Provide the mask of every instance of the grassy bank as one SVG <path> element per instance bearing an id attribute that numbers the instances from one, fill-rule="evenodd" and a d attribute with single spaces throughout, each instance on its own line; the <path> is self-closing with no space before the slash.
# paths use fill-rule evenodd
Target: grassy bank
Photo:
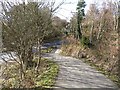
<path id="1" fill-rule="evenodd" d="M 117 69 L 116 68 L 117 68 L 117 64 L 114 65 L 114 60 L 113 60 L 109 62 L 109 59 L 107 62 L 105 57 L 100 56 L 99 52 L 98 52 L 95 50 L 82 45 L 80 43 L 76 42 L 73 43 L 69 42 L 71 43 L 67 45 L 63 45 L 61 49 L 62 49 L 62 53 L 61 54 L 63 55 L 70 56 L 84 60 L 82 61 L 86 63 L 87 63 L 91 66 L 95 67 L 95 68 L 106 76 L 114 82 L 119 86 L 120 86 L 120 81 L 117 73 L 118 73 Z M 113 62 L 113 64 L 111 64 L 109 63 Z M 113 72 L 112 70 L 113 68 Z M 116 69 L 116 71 L 114 70 Z"/>
<path id="2" fill-rule="evenodd" d="M 39 71 L 38 69 L 37 75 L 34 69 L 32 68 L 28 68 L 30 69 L 25 71 L 26 75 L 24 79 L 24 81 L 22 81 L 22 88 L 24 87 L 29 89 L 30 88 L 36 88 L 38 89 L 36 90 L 41 90 L 45 88 L 52 88 L 54 86 L 56 77 L 57 77 L 58 71 L 58 66 L 54 61 L 43 58 L 42 57 L 40 64 Z M 4 79 L 1 83 L 3 86 L 3 90 L 9 90 L 9 88 L 21 88 L 20 81 L 21 83 L 20 77 L 19 66 L 16 64 L 12 64 L 11 66 L 10 64 L 8 68 L 7 66 L 7 68 L 4 72 Z M 37 60 L 33 61 L 36 62 L 36 61 Z M 38 86 L 40 88 L 37 88 Z M 5 77 L 6 76 L 8 77 Z"/>

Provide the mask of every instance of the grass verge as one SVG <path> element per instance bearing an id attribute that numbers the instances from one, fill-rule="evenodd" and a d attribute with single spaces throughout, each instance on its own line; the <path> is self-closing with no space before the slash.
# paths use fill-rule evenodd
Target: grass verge
<path id="1" fill-rule="evenodd" d="M 99 67 L 93 63 L 89 61 L 86 59 L 83 60 L 82 58 L 83 62 L 84 62 L 95 68 L 95 69 L 99 71 L 103 74 L 108 78 L 114 82 L 119 88 L 120 86 L 120 81 L 118 75 L 115 75 L 111 74 L 105 70 L 101 67 Z"/>
<path id="2" fill-rule="evenodd" d="M 58 69 L 59 69 L 57 64 L 54 62 L 50 60 L 46 59 L 44 59 L 44 63 L 48 66 L 44 67 L 47 68 L 37 77 L 36 84 L 37 87 L 40 86 L 48 88 L 52 88 L 50 87 L 54 86 L 56 77 L 58 73 Z"/>
<path id="3" fill-rule="evenodd" d="M 28 70 L 26 70 L 25 74 L 25 78 L 22 82 L 20 79 L 20 70 L 18 65 L 16 64 L 9 65 L 9 67 L 6 67 L 8 68 L 4 71 L 4 75 L 2 76 L 5 76 L 3 82 L 1 83 L 3 88 L 2 90 L 10 90 L 10 88 L 16 88 L 16 89 L 24 88 L 28 89 L 40 87 L 40 88 L 34 90 L 42 90 L 45 88 L 52 88 L 54 86 L 55 82 L 59 69 L 58 65 L 53 61 L 48 59 L 42 58 L 40 64 L 40 66 L 37 74 L 35 71 L 35 69 L 31 68 Z M 34 62 L 36 61 L 35 59 Z M 22 84 L 22 88 L 21 86 Z M 43 89 L 41 89 L 42 87 Z M 23 90 L 25 89 L 21 89 Z"/>

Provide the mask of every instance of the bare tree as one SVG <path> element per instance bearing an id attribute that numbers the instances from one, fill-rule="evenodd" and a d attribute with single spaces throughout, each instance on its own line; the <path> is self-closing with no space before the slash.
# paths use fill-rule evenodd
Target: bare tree
<path id="1" fill-rule="evenodd" d="M 52 4 L 51 6 L 49 2 L 26 2 L 28 3 L 22 2 L 23 3 L 16 2 L 15 4 L 11 2 L 1 2 L 3 10 L 3 12 L 1 13 L 3 17 L 2 25 L 3 31 L 2 29 L 3 35 L 3 41 L 4 47 L 5 47 L 7 52 L 13 52 L 17 55 L 17 59 L 13 56 L 15 63 L 16 61 L 19 65 L 20 66 L 21 80 L 24 80 L 25 76 L 25 73 L 27 69 L 34 66 L 33 61 L 34 57 L 33 48 L 36 47 L 37 47 L 37 53 L 38 57 L 37 66 L 36 64 L 35 69 L 37 72 L 40 65 L 41 55 L 41 46 L 43 42 L 45 36 L 50 35 L 48 34 L 54 31 L 50 28 L 53 27 L 52 22 L 53 12 L 59 8 L 62 4 L 58 5 L 55 9 L 54 8 Z"/>
<path id="2" fill-rule="evenodd" d="M 74 14 L 70 21 L 70 26 L 71 32 L 74 36 L 74 38 L 77 38 L 77 34 L 76 36 L 77 32 L 77 16 L 78 15 Z"/>
<path id="3" fill-rule="evenodd" d="M 118 33 L 118 47 L 120 45 L 120 41 L 119 37 L 120 31 L 120 0 L 118 3 L 118 24 L 116 25 L 118 25 L 117 29 Z M 120 80 L 120 60 L 118 55 L 118 60 L 119 58 L 118 63 L 118 70 L 119 82 Z M 118 50 L 118 54 L 119 56 L 120 49 Z"/>
<path id="4" fill-rule="evenodd" d="M 91 4 L 86 16 L 86 18 L 88 21 L 88 22 L 91 27 L 90 31 L 90 35 L 89 39 L 91 44 L 92 44 L 93 36 L 94 24 L 98 17 L 99 12 L 97 8 L 96 4 Z"/>

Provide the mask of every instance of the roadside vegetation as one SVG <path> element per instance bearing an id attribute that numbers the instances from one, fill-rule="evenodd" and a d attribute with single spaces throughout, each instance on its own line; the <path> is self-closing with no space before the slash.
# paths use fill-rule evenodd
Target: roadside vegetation
<path id="1" fill-rule="evenodd" d="M 2 85 L 3 89 L 6 88 L 17 88 L 15 89 L 22 87 L 26 88 L 26 89 L 39 87 L 44 88 L 52 88 L 53 84 L 54 85 L 56 77 L 58 73 L 58 65 L 53 61 L 43 58 L 41 60 L 40 66 L 38 70 L 38 74 L 37 71 L 36 73 L 34 69 L 35 68 L 29 67 L 27 71 L 26 69 L 25 76 L 25 77 L 23 81 L 21 81 L 20 76 L 20 66 L 16 63 L 12 64 L 14 63 L 10 64 L 11 63 L 7 64 L 10 66 L 8 68 L 7 66 L 7 70 L 6 68 L 3 74 L 4 79 L 3 82 L 0 83 Z M 36 65 L 37 63 L 37 58 L 33 60 L 33 64 Z"/>
<path id="2" fill-rule="evenodd" d="M 53 86 L 55 82 L 55 79 L 57 75 L 59 69 L 57 64 L 51 60 L 43 58 L 43 54 L 48 53 L 52 51 L 54 47 L 45 47 L 44 49 L 44 43 L 53 41 L 56 39 L 61 39 L 62 35 L 62 29 L 64 29 L 68 21 L 64 20 L 63 20 L 58 17 L 54 15 L 55 11 L 65 2 L 61 2 L 57 7 L 54 2 L 45 1 L 35 2 L 29 2 L 27 3 L 23 1 L 24 2 L 14 2 L 2 1 L 4 2 L 0 2 L 2 9 L 3 12 L 0 13 L 2 18 L 2 31 L 3 51 L 1 52 L 9 54 L 10 60 L 6 60 L 5 58 L 1 58 L 3 59 L 3 64 L 2 64 L 0 84 L 3 89 L 6 88 L 34 88 L 38 87 L 49 88 Z M 15 54 L 13 56 L 12 52 L 13 53 Z M 59 22 L 59 23 L 56 22 L 60 21 Z"/>
<path id="3" fill-rule="evenodd" d="M 104 1 L 102 5 L 100 6 L 96 3 L 91 4 L 86 14 L 85 15 L 85 10 L 86 4 L 84 0 L 79 0 L 77 6 L 76 11 L 70 21 L 70 23 L 54 15 L 59 7 L 65 3 L 61 2 L 57 7 L 54 2 L 45 1 L 37 2 L 27 2 L 29 3 L 23 2 L 9 2 L 5 1 L 1 2 L 1 7 L 3 12 L 0 13 L 2 20 L 1 22 L 2 26 L 2 31 L 3 53 L 9 53 L 9 56 L 12 58 L 10 62 L 2 58 L 4 62 L 0 79 L 0 82 L 3 88 L 31 88 L 35 88 L 39 87 L 44 88 L 50 88 L 54 85 L 56 76 L 57 76 L 59 69 L 57 64 L 51 60 L 43 58 L 43 54 L 50 53 L 53 49 L 57 48 L 53 46 L 47 47 L 43 47 L 44 43 L 48 43 L 57 40 L 63 40 L 63 44 L 61 48 L 62 50 L 62 54 L 72 56 L 78 58 L 83 58 L 83 62 L 87 62 L 91 65 L 94 66 L 103 73 L 109 77 L 119 85 L 120 85 L 120 71 L 119 48 L 120 44 L 119 41 L 120 19 L 120 1 L 110 2 L 112 1 Z"/>
<path id="4" fill-rule="evenodd" d="M 110 1 L 104 1 L 101 6 L 100 8 L 97 2 L 90 5 L 89 9 L 85 15 L 84 12 L 85 2 L 84 0 L 80 0 L 78 3 L 77 8 L 77 13 L 74 14 L 70 21 L 69 28 L 69 32 L 65 38 L 67 43 L 62 45 L 62 54 L 72 56 L 78 58 L 84 58 L 83 61 L 88 62 L 93 66 L 97 67 L 98 70 L 102 71 L 102 73 L 103 73 L 109 77 L 114 81 L 120 86 L 120 69 L 119 50 L 119 41 L 120 17 L 120 6 L 119 1 L 112 2 Z"/>

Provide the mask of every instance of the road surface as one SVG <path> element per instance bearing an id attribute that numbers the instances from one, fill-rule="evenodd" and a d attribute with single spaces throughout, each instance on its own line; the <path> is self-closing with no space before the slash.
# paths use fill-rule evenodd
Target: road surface
<path id="1" fill-rule="evenodd" d="M 58 63 L 60 70 L 56 81 L 55 88 L 57 88 L 56 90 L 60 89 L 61 90 L 69 90 L 69 89 L 73 90 L 73 88 L 78 88 L 78 90 L 84 90 L 83 88 L 87 89 L 88 90 L 98 90 L 96 89 L 101 90 L 118 90 L 118 88 L 112 81 L 107 78 L 102 74 L 94 68 L 85 63 L 81 60 L 74 58 L 66 56 L 63 56 L 59 55 L 58 51 L 57 49 L 57 53 L 46 54 L 44 57 L 53 59 L 55 61 Z"/>

